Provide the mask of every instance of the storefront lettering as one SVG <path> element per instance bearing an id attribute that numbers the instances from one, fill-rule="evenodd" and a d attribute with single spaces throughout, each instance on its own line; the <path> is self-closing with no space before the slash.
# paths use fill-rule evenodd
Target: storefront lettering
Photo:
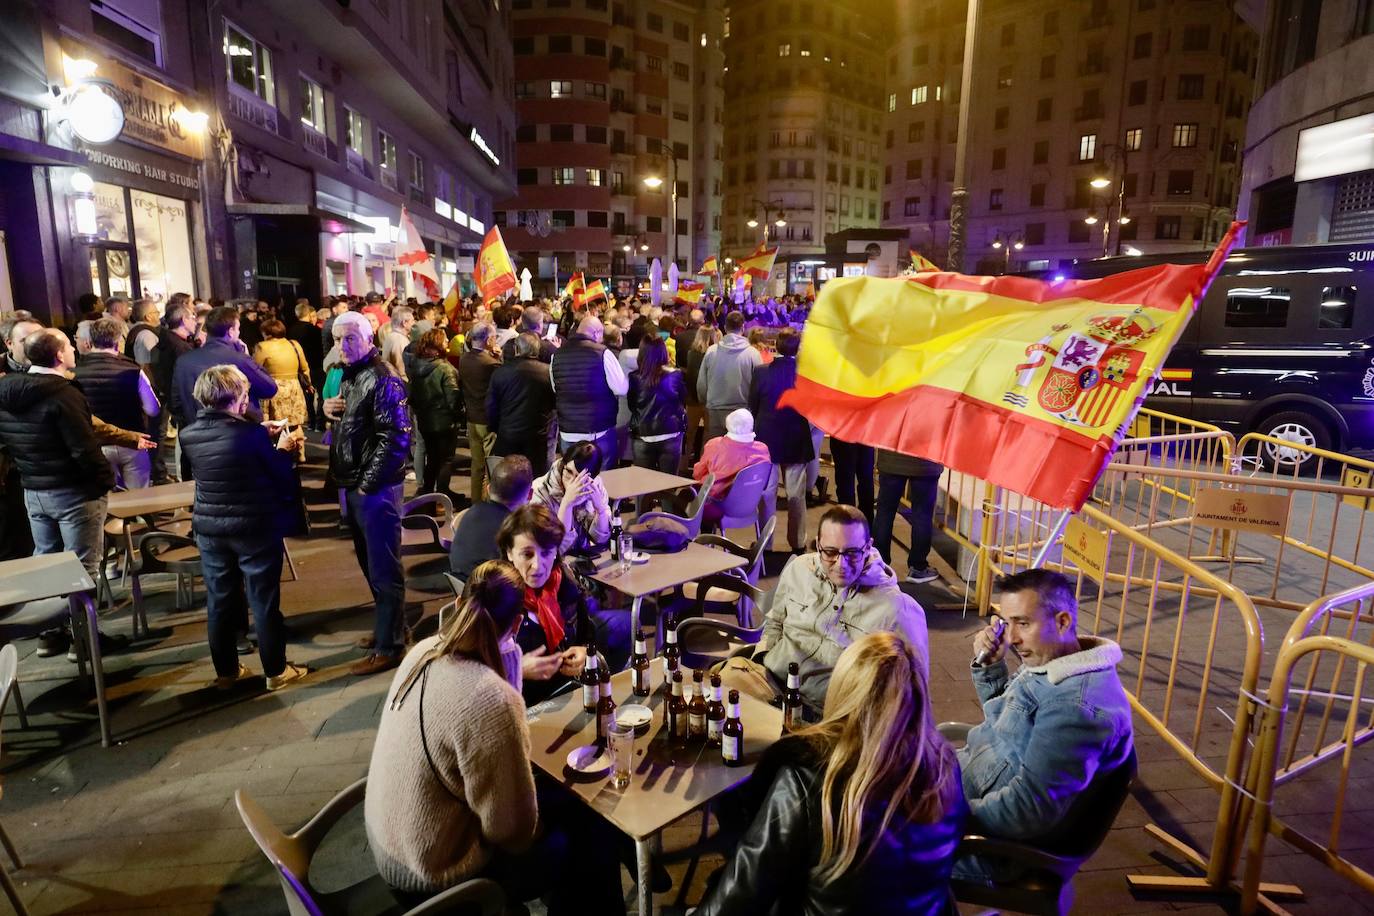
<path id="1" fill-rule="evenodd" d="M 194 174 L 184 174 L 147 163 L 91 148 L 83 148 L 82 151 L 91 164 L 197 191 L 200 189 L 199 177 Z"/>
<path id="2" fill-rule="evenodd" d="M 126 66 L 119 61 L 84 46 L 63 41 L 73 57 L 91 58 L 99 64 L 98 73 L 105 82 L 100 88 L 119 103 L 125 114 L 124 136 L 186 156 L 199 159 L 203 156 L 202 139 L 199 133 L 188 131 L 178 112 L 185 113 L 191 109 L 185 97 L 179 92 Z"/>
<path id="3" fill-rule="evenodd" d="M 227 98 L 227 107 L 232 115 L 262 129 L 275 133 L 277 132 L 277 112 L 275 108 L 255 103 L 231 89 Z"/>

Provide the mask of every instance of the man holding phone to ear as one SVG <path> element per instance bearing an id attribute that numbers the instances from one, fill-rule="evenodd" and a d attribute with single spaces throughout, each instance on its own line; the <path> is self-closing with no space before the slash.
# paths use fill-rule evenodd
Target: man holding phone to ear
<path id="1" fill-rule="evenodd" d="M 819 521 L 815 552 L 793 557 L 781 573 L 772 605 L 766 616 L 762 636 L 749 659 L 739 655 L 726 662 L 721 672 L 724 683 L 770 702 L 782 694 L 791 662 L 800 666 L 802 701 L 811 714 L 823 709 L 831 669 L 849 644 L 872 632 L 888 631 L 900 634 L 917 650 L 919 658 L 928 669 L 928 635 L 924 612 L 918 603 L 899 589 L 895 574 L 874 549 L 866 517 L 854 506 L 838 505 L 828 508 Z"/>
<path id="2" fill-rule="evenodd" d="M 1077 603 L 1072 580 L 1058 572 L 1032 568 L 999 581 L 1001 626 L 988 626 L 975 636 L 972 675 L 986 718 L 972 729 L 958 754 L 974 832 L 1007 839 L 1030 840 L 1053 838 L 1074 799 L 1086 790 L 1098 774 L 1111 771 L 1126 761 L 1133 747 L 1131 706 L 1115 669 L 1122 656 L 1117 644 L 1105 638 L 1076 634 Z M 984 858 L 963 858 L 956 863 L 955 876 L 974 879 L 1009 878 L 1004 866 Z M 1005 657 L 1009 649 L 1021 662 L 1015 674 L 1009 676 Z"/>

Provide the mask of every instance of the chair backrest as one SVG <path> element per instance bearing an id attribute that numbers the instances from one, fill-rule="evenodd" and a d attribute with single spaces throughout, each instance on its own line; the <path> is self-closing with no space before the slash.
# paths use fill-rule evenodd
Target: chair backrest
<path id="1" fill-rule="evenodd" d="M 463 591 L 465 587 L 464 581 L 448 572 L 444 572 L 444 576 L 447 582 L 450 587 L 455 598 L 461 597 Z"/>
<path id="2" fill-rule="evenodd" d="M 720 505 L 722 516 L 732 518 L 756 516 L 763 491 L 772 472 L 772 464 L 760 462 L 745 467 L 737 473 Z"/>
<path id="3" fill-rule="evenodd" d="M 699 519 L 703 512 L 716 478 L 715 473 L 708 473 L 705 478 L 698 486 L 697 493 L 686 509 L 686 517 L 690 519 Z"/>
<path id="4" fill-rule="evenodd" d="M 282 832 L 256 801 L 240 788 L 235 794 L 236 805 L 245 826 L 262 852 L 278 870 L 289 912 L 294 916 L 320 916 L 320 909 L 310 895 L 307 882 L 312 851 L 306 844 Z"/>
<path id="5" fill-rule="evenodd" d="M 1113 770 L 1098 774 L 1086 789 L 1076 797 L 1055 829 L 1049 834 L 1036 840 L 1034 845 L 1059 856 L 1085 861 L 1093 855 L 1108 835 L 1136 777 L 1137 771 L 1137 758 L 1133 748 L 1128 757 Z"/>
<path id="6" fill-rule="evenodd" d="M 765 523 L 753 545 L 749 549 L 749 554 L 746 558 L 746 565 L 742 568 L 748 580 L 752 585 L 757 585 L 763 566 L 763 554 L 771 545 L 777 519 L 776 514 Z"/>

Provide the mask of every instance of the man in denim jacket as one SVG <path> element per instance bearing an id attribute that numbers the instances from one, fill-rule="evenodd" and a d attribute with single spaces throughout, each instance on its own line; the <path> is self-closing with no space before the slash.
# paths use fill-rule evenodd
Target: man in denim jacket
<path id="1" fill-rule="evenodd" d="M 1132 752 L 1131 706 L 1115 670 L 1122 653 L 1114 641 L 1076 634 L 1077 605 L 1072 581 L 1060 573 L 1034 568 L 1006 578 L 1000 583 L 1003 635 L 990 626 L 975 636 L 975 656 L 984 662 L 972 665 L 972 677 L 984 709 L 985 721 L 973 728 L 959 754 L 964 792 L 970 807 L 972 831 L 1014 840 L 1042 839 L 1056 830 L 1074 798 L 1100 774 L 1120 766 Z M 978 859 L 961 859 L 956 865 L 955 876 L 966 878 L 1011 877 L 994 864 Z M 1004 657 L 1008 643 L 1021 664 L 1010 678 Z"/>

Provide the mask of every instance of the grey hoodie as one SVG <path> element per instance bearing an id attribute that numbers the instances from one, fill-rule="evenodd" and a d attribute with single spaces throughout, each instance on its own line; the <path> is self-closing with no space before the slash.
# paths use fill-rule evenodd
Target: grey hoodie
<path id="1" fill-rule="evenodd" d="M 732 333 L 725 335 L 721 341 L 707 349 L 697 380 L 698 399 L 710 410 L 730 410 L 746 407 L 754 369 L 762 364 L 762 358 L 757 349 L 751 346 L 746 337 Z"/>
<path id="2" fill-rule="evenodd" d="M 891 631 L 903 636 L 915 650 L 924 668 L 928 671 L 928 635 L 924 612 L 918 603 L 900 590 L 894 573 L 871 547 L 867 563 L 856 583 L 841 592 L 825 577 L 818 554 L 812 553 L 792 558 L 782 571 L 771 608 L 765 618 L 761 646 L 767 648 L 762 661 L 777 685 L 786 683 L 788 662 L 799 662 L 802 679 L 801 690 L 805 703 L 814 709 L 822 710 L 830 677 L 830 671 L 849 644 L 872 632 Z M 808 678 L 808 673 L 822 671 Z"/>

